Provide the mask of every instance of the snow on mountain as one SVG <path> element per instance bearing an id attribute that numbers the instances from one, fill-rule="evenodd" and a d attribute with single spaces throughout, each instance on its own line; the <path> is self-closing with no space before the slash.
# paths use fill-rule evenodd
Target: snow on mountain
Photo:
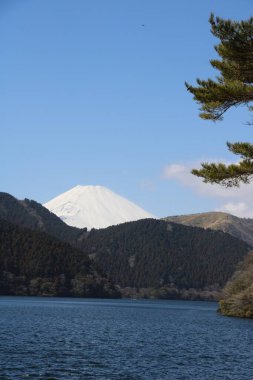
<path id="1" fill-rule="evenodd" d="M 68 225 L 82 228 L 87 227 L 88 229 L 95 228 L 97 229 L 119 224 L 125 222 L 148 218 L 155 218 L 155 216 L 147 212 L 138 206 L 108 189 L 102 186 L 81 186 L 79 185 L 60 195 L 44 204 L 45 207 L 63 220 Z"/>

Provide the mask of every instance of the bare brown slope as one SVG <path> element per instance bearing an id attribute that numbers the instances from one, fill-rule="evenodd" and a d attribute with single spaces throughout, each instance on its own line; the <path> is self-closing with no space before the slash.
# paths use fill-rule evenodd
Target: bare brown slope
<path id="1" fill-rule="evenodd" d="M 227 213 L 219 212 L 208 212 L 206 213 L 192 214 L 188 215 L 174 216 L 164 218 L 164 220 L 195 227 L 201 227 L 207 229 L 220 230 L 240 239 L 246 242 L 253 247 L 253 219 L 240 218 Z"/>

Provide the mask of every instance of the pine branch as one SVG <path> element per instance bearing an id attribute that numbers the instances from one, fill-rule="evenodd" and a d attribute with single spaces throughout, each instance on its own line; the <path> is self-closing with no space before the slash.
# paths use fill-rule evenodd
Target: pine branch
<path id="1" fill-rule="evenodd" d="M 215 184 L 219 184 L 226 187 L 239 187 L 240 181 L 246 184 L 250 183 L 250 182 L 253 177 L 253 161 L 248 160 L 244 160 L 236 164 L 226 165 L 222 163 L 214 164 L 216 163 L 201 163 L 202 169 L 193 169 L 192 172 L 193 175 L 203 178 L 203 182 L 208 183 Z"/>
<path id="2" fill-rule="evenodd" d="M 227 141 L 227 145 L 230 151 L 235 154 L 238 155 L 239 155 L 243 158 L 248 160 L 253 159 L 253 145 L 247 142 L 243 143 L 238 142 L 233 144 L 228 142 Z"/>
<path id="3" fill-rule="evenodd" d="M 204 119 L 215 120 L 222 120 L 222 116 L 233 106 L 246 105 L 250 108 L 250 103 L 253 102 L 253 17 L 247 21 L 237 22 L 229 20 L 224 20 L 212 14 L 210 18 L 211 31 L 214 36 L 220 39 L 220 43 L 214 47 L 221 59 L 219 60 L 215 59 L 210 61 L 211 65 L 220 72 L 220 76 L 214 80 L 210 79 L 206 80 L 197 79 L 197 86 L 193 86 L 186 83 L 187 90 L 193 94 L 195 100 L 200 106 L 200 117 Z"/>

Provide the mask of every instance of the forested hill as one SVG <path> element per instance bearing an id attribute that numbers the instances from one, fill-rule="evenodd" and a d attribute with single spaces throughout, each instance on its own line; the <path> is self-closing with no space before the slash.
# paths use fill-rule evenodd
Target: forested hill
<path id="1" fill-rule="evenodd" d="M 87 255 L 67 244 L 49 236 L 47 234 L 33 231 L 14 225 L 4 220 L 0 219 L 0 294 L 29 295 L 81 296 L 90 297 L 111 297 L 118 296 L 118 293 L 105 276 L 100 275 Z"/>
<path id="2" fill-rule="evenodd" d="M 24 199 L 26 200 L 19 200 L 7 193 L 0 192 L 0 218 L 4 219 L 12 223 L 34 230 L 45 232 L 61 240 L 77 244 L 78 239 L 82 239 L 83 233 L 85 236 L 87 229 L 80 229 L 66 225 L 63 221 L 40 204 L 32 200 Z"/>
<path id="3" fill-rule="evenodd" d="M 133 289 L 133 293 L 139 292 L 140 288 L 147 289 L 146 293 L 140 295 L 168 298 L 199 298 L 197 294 L 188 289 L 202 290 L 219 290 L 233 274 L 237 263 L 242 260 L 250 248 L 248 244 L 228 234 L 219 231 L 187 226 L 159 220 L 149 219 L 126 223 L 100 230 L 93 230 L 89 231 L 68 226 L 63 221 L 36 202 L 27 200 L 19 201 L 7 193 L 0 193 L 0 215 L 5 221 L 1 220 L 1 260 L 0 264 L 2 291 L 7 283 L 10 294 L 56 294 L 83 295 L 93 293 L 82 284 L 87 281 L 86 276 L 80 283 L 79 290 L 72 286 L 77 276 L 83 276 L 80 271 L 84 258 L 90 257 L 97 267 L 111 279 L 114 283 L 119 285 L 123 294 L 128 295 L 125 289 L 129 288 Z M 67 280 L 64 291 L 57 288 L 62 272 Z M 91 268 L 92 274 L 90 279 L 92 288 L 96 274 L 91 263 L 87 261 L 87 267 Z M 44 234 L 39 231 L 43 231 L 49 234 L 71 244 L 71 246 Z M 31 281 L 38 284 L 36 290 L 29 285 Z M 20 226 L 28 227 L 34 231 L 29 231 Z M 6 221 L 10 221 L 18 226 L 11 225 Z M 185 290 L 189 290 L 192 294 L 186 294 Z M 77 251 L 77 246 L 83 253 Z M 65 262 L 70 263 L 65 267 Z M 108 293 L 113 292 L 109 288 Z"/>
<path id="4" fill-rule="evenodd" d="M 253 247 L 253 219 L 245 218 L 240 218 L 230 214 L 222 212 L 205 212 L 207 213 L 202 213 L 186 215 L 174 216 L 164 218 L 164 220 L 191 226 L 196 227 L 208 228 L 216 230 L 220 230 L 228 233 L 246 242 Z"/>
<path id="5" fill-rule="evenodd" d="M 206 287 L 211 287 L 216 285 L 223 286 L 233 273 L 237 265 L 249 251 L 249 245 L 242 241 L 220 231 L 214 231 L 151 219 L 136 221 L 100 230 L 92 230 L 88 236 L 84 247 L 85 251 L 90 253 L 100 267 L 114 282 L 122 287 L 153 288 L 166 287 L 202 289 Z"/>

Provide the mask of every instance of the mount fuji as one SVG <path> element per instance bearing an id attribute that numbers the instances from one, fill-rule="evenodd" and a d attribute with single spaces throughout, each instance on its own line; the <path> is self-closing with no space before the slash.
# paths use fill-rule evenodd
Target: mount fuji
<path id="1" fill-rule="evenodd" d="M 82 228 L 86 227 L 88 229 L 94 228 L 98 229 L 126 222 L 149 218 L 156 218 L 155 216 L 139 207 L 135 204 L 106 188 L 102 186 L 82 186 L 78 185 L 44 204 L 47 209 L 58 216 L 67 224 L 71 226 Z"/>

